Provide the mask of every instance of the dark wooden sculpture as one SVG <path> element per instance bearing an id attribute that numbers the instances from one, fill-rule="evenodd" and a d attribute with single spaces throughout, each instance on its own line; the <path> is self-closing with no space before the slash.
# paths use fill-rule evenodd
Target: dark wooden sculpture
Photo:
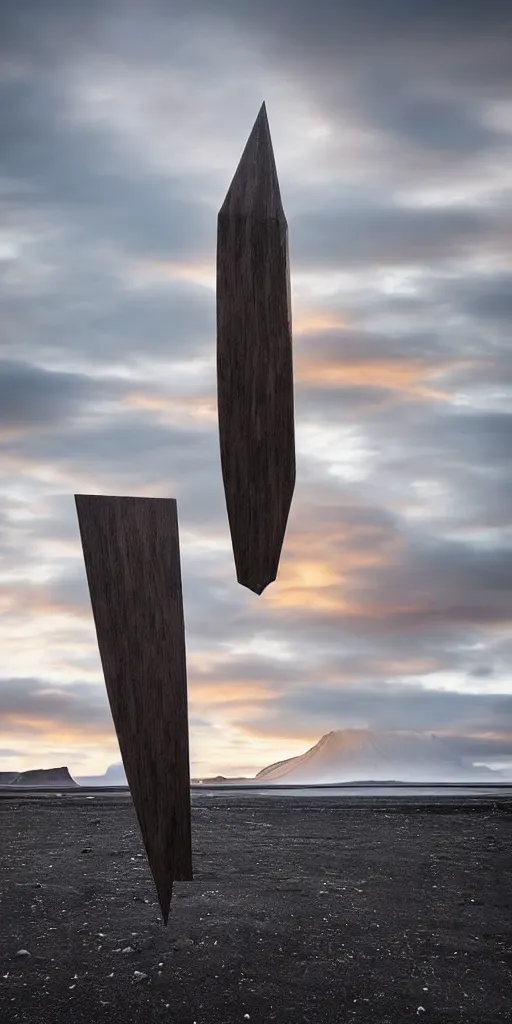
<path id="1" fill-rule="evenodd" d="M 192 880 L 189 745 L 185 641 L 177 511 L 176 500 L 75 495 L 75 499 L 94 620 L 109 702 L 125 769 L 164 920 L 167 925 L 174 880 Z"/>
<path id="2" fill-rule="evenodd" d="M 259 595 L 276 578 L 295 482 L 294 410 L 290 286 L 287 223 L 284 214 L 265 105 L 263 104 L 218 217 L 217 272 L 217 353 L 218 409 L 221 461 L 228 514 L 238 581 Z"/>

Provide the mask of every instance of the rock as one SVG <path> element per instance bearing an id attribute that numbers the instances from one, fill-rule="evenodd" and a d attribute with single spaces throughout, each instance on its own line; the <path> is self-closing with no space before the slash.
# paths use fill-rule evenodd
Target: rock
<path id="1" fill-rule="evenodd" d="M 67 766 L 48 769 L 41 769 L 29 770 L 19 773 L 11 780 L 10 785 L 31 788 L 41 787 L 42 788 L 68 787 L 79 788 L 77 782 L 71 777 Z"/>
<path id="2" fill-rule="evenodd" d="M 136 970 L 135 972 L 134 970 L 134 982 L 140 982 L 147 978 L 148 976 L 146 973 L 142 972 Z"/>
<path id="3" fill-rule="evenodd" d="M 31 955 L 29 951 L 25 949 L 21 949 L 16 952 L 16 957 L 30 957 Z"/>
<path id="4" fill-rule="evenodd" d="M 91 848 L 86 847 L 81 850 L 81 854 L 86 854 L 92 852 L 92 848 Z"/>
<path id="5" fill-rule="evenodd" d="M 124 954 L 130 954 L 135 952 L 134 948 L 131 946 L 126 946 L 120 951 Z"/>

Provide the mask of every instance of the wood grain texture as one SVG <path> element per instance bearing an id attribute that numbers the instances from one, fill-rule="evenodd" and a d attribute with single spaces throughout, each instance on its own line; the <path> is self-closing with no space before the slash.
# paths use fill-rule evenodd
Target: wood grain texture
<path id="1" fill-rule="evenodd" d="M 125 769 L 164 920 L 167 924 L 174 880 L 192 880 L 189 743 L 185 639 L 177 511 L 176 500 L 144 498 L 77 495 L 75 497 L 89 591 L 109 702 Z"/>
<path id="2" fill-rule="evenodd" d="M 266 109 L 263 103 L 218 217 L 217 254 L 217 376 L 219 432 L 222 472 L 238 582 L 259 594 L 276 578 L 295 482 L 295 450 L 291 303 L 287 224 L 282 204 Z"/>

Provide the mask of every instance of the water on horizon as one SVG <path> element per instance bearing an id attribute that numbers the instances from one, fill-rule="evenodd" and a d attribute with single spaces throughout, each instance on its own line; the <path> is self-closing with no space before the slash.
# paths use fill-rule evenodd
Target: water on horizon
<path id="1" fill-rule="evenodd" d="M 276 785 L 261 787 L 253 786 L 227 785 L 215 787 L 206 785 L 198 786 L 192 789 L 193 794 L 198 793 L 209 794 L 216 797 L 222 794 L 231 797 L 235 794 L 249 798 L 256 796 L 273 797 L 304 797 L 325 799 L 331 797 L 361 798 L 366 797 L 423 797 L 428 796 L 441 797 L 454 796 L 458 798 L 484 796 L 512 796 L 512 781 L 509 783 L 472 785 L 468 784 L 417 785 L 413 783 L 409 785 L 391 786 L 323 786 L 319 785 L 287 788 Z"/>

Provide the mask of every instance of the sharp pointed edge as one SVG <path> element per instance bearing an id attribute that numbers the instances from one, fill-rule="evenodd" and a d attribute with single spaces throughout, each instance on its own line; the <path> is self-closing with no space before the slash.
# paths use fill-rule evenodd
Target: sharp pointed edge
<path id="1" fill-rule="evenodd" d="M 250 581 L 246 579 L 242 579 L 237 575 L 237 580 L 239 584 L 245 587 L 250 590 L 258 596 L 260 596 L 264 591 L 271 583 L 275 582 L 276 576 L 274 576 L 263 583 Z"/>
<path id="2" fill-rule="evenodd" d="M 172 867 L 165 868 L 161 861 L 156 862 L 148 857 L 149 863 L 159 905 L 161 910 L 164 926 L 168 924 L 173 892 L 173 887 L 175 879 L 172 872 Z"/>
<path id="3" fill-rule="evenodd" d="M 263 101 L 259 111 L 255 122 L 253 127 L 253 131 L 257 128 L 263 128 L 264 131 L 271 143 L 270 129 L 265 101 Z"/>
<path id="4" fill-rule="evenodd" d="M 219 212 L 219 217 L 228 216 L 266 218 L 278 218 L 286 224 L 268 119 L 265 102 L 263 103 L 257 116 L 224 201 Z"/>
<path id="5" fill-rule="evenodd" d="M 172 896 L 173 882 L 171 880 L 169 889 L 165 895 L 157 891 L 158 899 L 161 910 L 164 926 L 167 927 L 168 923 Z"/>

